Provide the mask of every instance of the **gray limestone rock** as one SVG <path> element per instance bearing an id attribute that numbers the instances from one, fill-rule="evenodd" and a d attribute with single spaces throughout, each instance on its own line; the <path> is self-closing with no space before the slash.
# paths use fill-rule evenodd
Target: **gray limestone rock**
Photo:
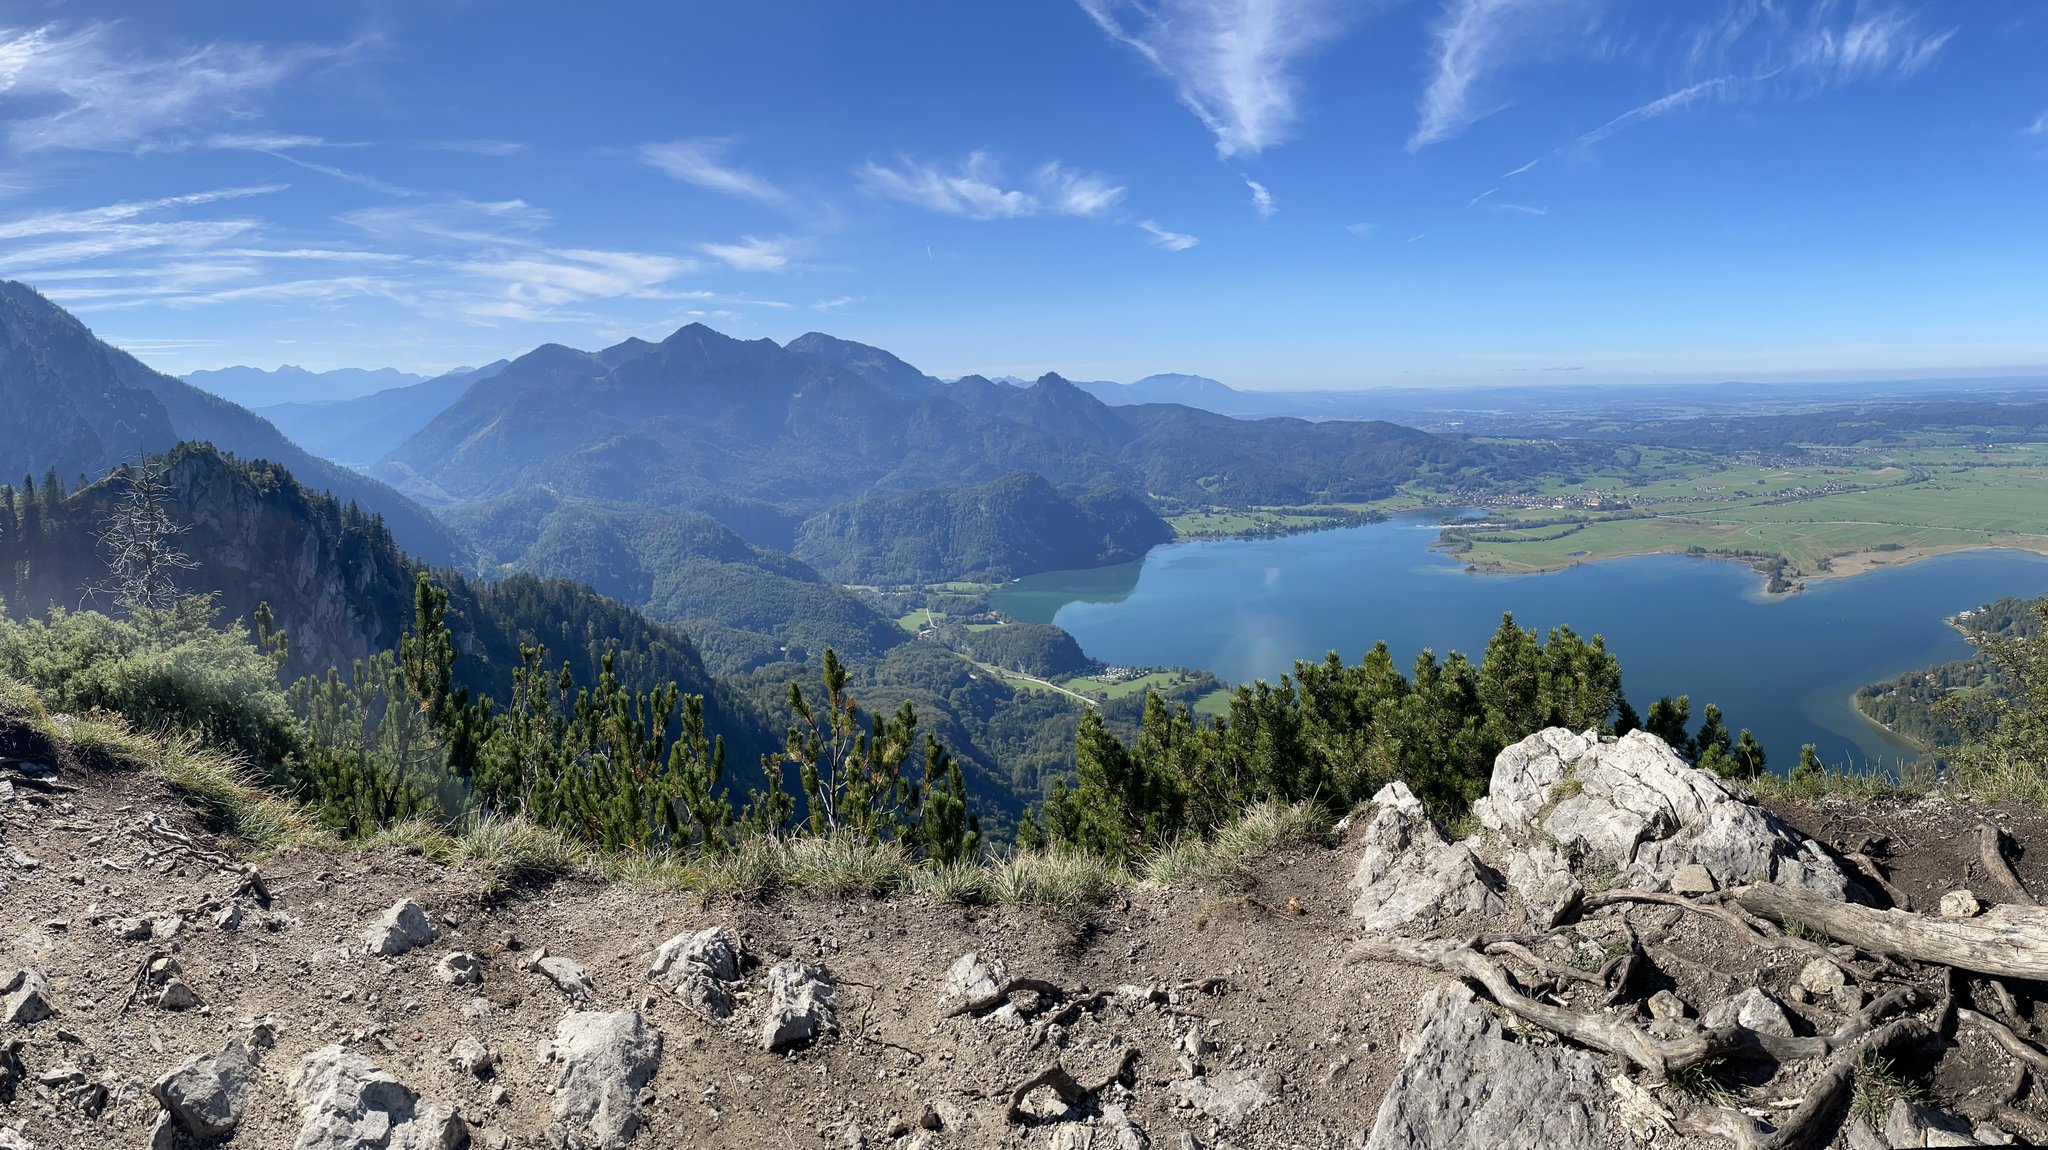
<path id="1" fill-rule="evenodd" d="M 556 1121 L 550 1132 L 561 1145 L 615 1150 L 631 1141 L 639 1130 L 637 1095 L 655 1074 L 662 1053 L 663 1035 L 633 1010 L 610 1013 L 571 1011 L 559 1020 L 547 1057 L 556 1065 L 553 1111 Z"/>
<path id="2" fill-rule="evenodd" d="M 676 977 L 675 993 L 704 1015 L 721 1020 L 731 1016 L 734 1004 L 733 988 L 739 979 L 742 951 L 741 943 L 728 928 L 721 926 L 696 932 L 680 934 L 670 939 L 659 948 L 650 971 L 650 977 Z"/>
<path id="3" fill-rule="evenodd" d="M 976 953 L 970 952 L 962 955 L 951 964 L 946 973 L 946 998 L 978 999 L 991 995 L 1008 980 L 1008 968 L 999 960 L 988 960 Z"/>
<path id="4" fill-rule="evenodd" d="M 1776 882 L 1833 898 L 1846 898 L 1847 877 L 1816 843 L 1804 840 L 1768 812 L 1735 796 L 1719 779 L 1688 764 L 1658 738 L 1640 730 L 1616 740 L 1554 728 L 1530 736 L 1497 756 L 1487 796 L 1475 803 L 1474 812 L 1483 826 L 1516 843 L 1551 842 L 1588 863 L 1610 869 L 1621 884 L 1643 891 L 1710 885 L 1714 889 L 1755 882 Z"/>
<path id="5" fill-rule="evenodd" d="M 1364 829 L 1360 859 L 1351 885 L 1357 892 L 1352 914 L 1367 931 L 1394 931 L 1420 919 L 1433 919 L 1467 913 L 1499 913 L 1507 906 L 1495 889 L 1494 876 L 1465 843 L 1447 841 L 1406 785 L 1396 780 L 1383 788 L 1371 801 L 1372 810 Z"/>
<path id="6" fill-rule="evenodd" d="M 1261 1074 L 1250 1070 L 1227 1069 L 1170 1084 L 1169 1090 L 1196 1110 L 1226 1126 L 1235 1126 L 1273 1102 L 1273 1096 Z"/>
<path id="7" fill-rule="evenodd" d="M 1544 843 L 1512 851 L 1506 858 L 1504 869 L 1507 885 L 1518 897 L 1532 926 L 1546 930 L 1564 920 L 1578 904 L 1585 893 L 1566 860 L 1555 848 Z"/>
<path id="8" fill-rule="evenodd" d="M 585 968 L 580 964 L 562 956 L 542 956 L 532 964 L 532 968 L 543 974 L 574 1004 L 581 1005 L 590 1001 L 595 995 L 595 988 Z"/>
<path id="9" fill-rule="evenodd" d="M 1417 1008 L 1422 1030 L 1381 1104 L 1365 1150 L 1489 1150 L 1504 1146 L 1543 1147 L 1547 1150 L 1604 1150 L 1627 1142 L 1627 1134 L 1609 1120 L 1609 1092 L 1596 1059 L 1581 1051 L 1560 1047 L 1540 1047 L 1509 1041 L 1467 988 L 1455 985 L 1430 992 Z"/>
<path id="10" fill-rule="evenodd" d="M 41 971 L 33 968 L 20 968 L 0 986 L 0 1023 L 17 1026 L 27 1026 L 53 1017 L 56 1013 L 47 979 Z"/>
<path id="11" fill-rule="evenodd" d="M 159 1079 L 150 1092 L 180 1126 L 195 1137 L 203 1139 L 222 1137 L 238 1127 L 255 1087 L 255 1074 L 241 1040 L 230 1040 L 220 1052 L 191 1058 Z"/>
<path id="12" fill-rule="evenodd" d="M 386 956 L 397 956 L 434 941 L 439 934 L 419 906 L 410 899 L 402 899 L 391 907 L 365 932 L 364 939 L 367 953 Z"/>
<path id="13" fill-rule="evenodd" d="M 290 1088 L 303 1109 L 303 1123 L 295 1150 L 459 1150 L 468 1145 L 467 1126 L 452 1108 L 422 1103 L 418 1095 L 381 1067 L 337 1044 L 309 1053 L 298 1066 Z"/>
<path id="14" fill-rule="evenodd" d="M 787 963 L 772 968 L 768 975 L 769 1003 L 765 1014 L 761 1040 L 762 1048 L 771 1051 L 837 1031 L 835 985 L 826 971 L 820 967 L 804 963 Z"/>
<path id="15" fill-rule="evenodd" d="M 474 953 L 456 950 L 445 955 L 435 965 L 435 977 L 442 982 L 454 986 L 479 986 L 483 980 L 481 963 Z"/>
<path id="16" fill-rule="evenodd" d="M 1794 1036 L 1793 1026 L 1782 1005 L 1761 988 L 1751 987 L 1711 1008 L 1703 1018 L 1703 1025 L 1710 1030 L 1736 1022 L 1753 1031 L 1787 1037 Z"/>

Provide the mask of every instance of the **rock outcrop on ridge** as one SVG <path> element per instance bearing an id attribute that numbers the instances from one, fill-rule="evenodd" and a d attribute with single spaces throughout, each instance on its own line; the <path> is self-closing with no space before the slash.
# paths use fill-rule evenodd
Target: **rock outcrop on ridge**
<path id="1" fill-rule="evenodd" d="M 2035 985 L 1842 945 L 1750 909 L 1760 889 L 1845 909 L 1874 890 L 1948 916 L 1860 910 L 1891 930 L 2004 931 L 2045 912 L 1983 898 L 1997 888 L 1969 832 L 1984 814 L 1937 800 L 1866 813 L 1764 808 L 1649 740 L 1544 731 L 1503 753 L 1469 836 L 1449 836 L 1402 784 L 1392 782 L 1329 843 L 1284 843 L 1218 886 L 1127 888 L 1072 928 L 1023 910 L 948 904 L 929 895 L 717 899 L 576 875 L 513 889 L 403 850 L 296 849 L 249 861 L 161 782 L 134 772 L 0 768 L 0 1147 L 578 1148 L 772 1146 L 928 1150 L 954 1147 L 1455 1150 L 1478 1146 L 1625 1147 L 1964 1145 L 2040 1139 L 2048 1114 L 2014 1069 L 2042 1060 Z M 2019 843 L 2048 842 L 2048 820 L 2008 811 L 2005 823 Z M 2021 856 L 2013 887 L 2048 885 L 2048 866 Z"/>

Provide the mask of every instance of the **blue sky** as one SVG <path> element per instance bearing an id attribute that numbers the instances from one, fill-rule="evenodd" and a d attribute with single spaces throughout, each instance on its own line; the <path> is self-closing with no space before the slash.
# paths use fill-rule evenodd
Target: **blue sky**
<path id="1" fill-rule="evenodd" d="M 804 0 L 578 5 L 497 2 L 97 4 L 0 0 L 0 274 L 39 286 L 108 337 L 169 371 L 251 362 L 437 370 L 559 342 L 588 348 L 701 320 L 738 336 L 784 339 L 816 328 L 890 348 L 931 372 L 1116 378 L 1186 370 L 1247 387 L 1962 373 L 2048 363 L 2048 6 L 2031 1 L 1886 3 L 1851 0 L 1033 0 L 1005 3 Z"/>

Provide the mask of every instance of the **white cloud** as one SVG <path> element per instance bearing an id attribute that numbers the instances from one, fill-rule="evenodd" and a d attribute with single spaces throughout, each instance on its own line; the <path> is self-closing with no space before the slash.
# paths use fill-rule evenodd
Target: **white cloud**
<path id="1" fill-rule="evenodd" d="M 1494 202 L 1487 205 L 1489 211 L 1504 214 L 1516 214 L 1541 217 L 1548 214 L 1547 208 L 1511 202 Z"/>
<path id="2" fill-rule="evenodd" d="M 1573 143 L 1582 147 L 1590 147 L 1629 127 L 1685 108 L 1701 99 L 1718 95 L 1728 90 L 1733 79 L 1723 76 L 1699 82 L 1634 108 L 1579 136 Z M 1510 175 L 1525 171 L 1539 161 L 1533 161 Z"/>
<path id="3" fill-rule="evenodd" d="M 1377 224 L 1370 222 L 1357 222 L 1346 226 L 1345 231 L 1357 238 L 1366 238 L 1376 230 Z"/>
<path id="4" fill-rule="evenodd" d="M 642 145 L 636 153 L 641 160 L 672 178 L 724 194 L 752 200 L 777 207 L 789 207 L 792 201 L 789 195 L 765 178 L 727 164 L 724 159 L 733 141 L 719 138 L 699 138 Z"/>
<path id="5" fill-rule="evenodd" d="M 1347 6 L 1339 0 L 1076 0 L 1109 36 L 1132 47 L 1174 84 L 1179 99 L 1215 137 L 1219 156 L 1255 155 L 1288 139 L 1299 116 L 1300 65 L 1313 51 L 1335 38 L 1343 29 Z"/>
<path id="6" fill-rule="evenodd" d="M 698 249 L 737 270 L 753 272 L 782 270 L 790 264 L 798 246 L 798 242 L 785 237 L 766 239 L 748 235 L 733 243 L 703 243 Z"/>
<path id="7" fill-rule="evenodd" d="M 1000 166 L 985 152 L 975 151 L 961 163 L 949 167 L 902 157 L 895 168 L 868 161 L 858 173 L 864 185 L 874 192 L 929 211 L 976 220 L 1013 219 L 1047 213 L 1098 219 L 1122 201 L 1125 188 L 1111 184 L 1106 177 L 1067 168 L 1055 161 L 1042 165 L 1037 171 L 1034 189 L 1004 188 Z"/>
<path id="8" fill-rule="evenodd" d="M 591 299 L 633 297 L 652 298 L 660 286 L 694 269 L 694 263 L 672 257 L 630 252 L 581 249 L 545 250 L 497 260 L 462 263 L 462 269 L 482 278 L 504 284 L 505 298 L 519 305 L 549 307 Z"/>
<path id="9" fill-rule="evenodd" d="M 1821 76 L 1824 80 L 1844 83 L 1885 76 L 1909 76 L 1927 67 L 1958 29 L 1952 28 L 1938 32 L 1921 32 L 1913 15 L 1901 9 L 1858 5 L 1849 20 L 1837 29 L 1828 23 L 1837 5 L 1823 2 L 1816 7 L 1811 23 L 1792 48 L 1792 62 Z"/>
<path id="10" fill-rule="evenodd" d="M 2022 130 L 2023 134 L 2032 135 L 2040 135 L 2048 132 L 2048 110 L 2043 110 L 2029 126 Z"/>
<path id="11" fill-rule="evenodd" d="M 207 123 L 255 117 L 259 97 L 311 62 L 345 54 L 349 49 L 274 48 L 244 43 L 214 43 L 157 54 L 130 43 L 117 43 L 116 24 L 90 23 L 65 30 L 55 23 L 32 29 L 0 29 L 0 91 L 30 111 L 6 118 L 5 135 L 15 149 L 24 152 L 58 148 L 91 149 L 142 146 Z"/>
<path id="12" fill-rule="evenodd" d="M 1150 220 L 1139 220 L 1136 225 L 1148 234 L 1152 245 L 1168 252 L 1180 252 L 1198 245 L 1200 241 L 1198 237 L 1189 234 L 1170 231 Z"/>
<path id="13" fill-rule="evenodd" d="M 522 154 L 527 150 L 527 145 L 521 142 L 491 139 L 418 140 L 413 146 L 425 150 L 453 152 L 485 157 L 507 157 Z"/>
<path id="14" fill-rule="evenodd" d="M 371 175 L 296 157 L 282 151 L 260 149 L 262 153 L 300 168 L 363 187 L 382 194 L 400 198 L 407 198 L 420 194 L 412 189 L 391 183 Z"/>
<path id="15" fill-rule="evenodd" d="M 1257 214 L 1262 218 L 1271 218 L 1277 211 L 1277 205 L 1268 188 L 1260 182 L 1246 178 L 1244 182 L 1252 195 L 1251 201 Z"/>
<path id="16" fill-rule="evenodd" d="M 1410 151 L 1457 136 L 1473 124 L 1506 106 L 1487 94 L 1491 78 L 1517 54 L 1547 46 L 1554 37 L 1552 22 L 1582 6 L 1580 0 L 1446 0 L 1443 16 L 1432 30 L 1434 72 L 1420 102 L 1418 124 L 1407 145 Z"/>
<path id="17" fill-rule="evenodd" d="M 817 301 L 811 305 L 813 309 L 820 311 L 832 311 L 840 309 L 858 301 L 854 296 L 842 296 L 833 299 Z"/>

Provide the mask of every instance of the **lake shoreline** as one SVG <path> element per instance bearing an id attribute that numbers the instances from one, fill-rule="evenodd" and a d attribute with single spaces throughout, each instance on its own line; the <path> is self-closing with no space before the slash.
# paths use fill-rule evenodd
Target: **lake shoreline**
<path id="1" fill-rule="evenodd" d="M 1893 550 L 1873 549 L 1831 557 L 1829 569 L 1797 572 L 1795 586 L 1785 592 L 1768 593 L 1771 599 L 1799 594 L 1807 582 L 1832 582 L 1876 571 L 1901 568 L 1946 555 L 1988 551 L 2006 551 L 2048 557 L 2048 546 L 1977 543 L 1950 547 L 1916 547 Z M 1466 562 L 1463 569 L 1473 574 L 1513 576 L 1553 573 L 1617 560 L 1649 556 L 1674 556 L 1728 562 L 1748 566 L 1767 582 L 1767 578 L 1753 560 L 1738 556 L 1669 548 L 1618 551 L 1579 558 L 1575 562 L 1543 565 Z M 1430 546 L 1449 559 L 1457 559 L 1457 553 L 1447 550 L 1445 539 Z"/>

